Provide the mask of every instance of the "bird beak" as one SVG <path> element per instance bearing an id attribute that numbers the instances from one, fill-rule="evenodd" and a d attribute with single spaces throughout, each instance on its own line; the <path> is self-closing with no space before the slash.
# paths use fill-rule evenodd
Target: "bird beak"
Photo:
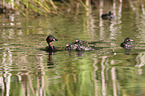
<path id="1" fill-rule="evenodd" d="M 58 41 L 58 39 L 53 39 L 53 41 Z"/>

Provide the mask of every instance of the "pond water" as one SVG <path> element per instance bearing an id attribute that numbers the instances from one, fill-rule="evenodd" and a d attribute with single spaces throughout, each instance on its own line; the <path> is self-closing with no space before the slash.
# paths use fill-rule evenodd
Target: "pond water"
<path id="1" fill-rule="evenodd" d="M 145 94 L 145 49 L 145 12 L 144 3 L 129 0 L 130 2 L 127 1 L 122 3 L 117 2 L 113 2 L 108 5 L 100 1 L 100 6 L 96 9 L 90 10 L 89 12 L 85 12 L 78 14 L 68 14 L 55 16 L 41 17 L 34 18 L 30 16 L 29 20 L 17 14 L 9 16 L 9 19 L 3 16 L 0 17 L 0 65 L 0 96 L 144 96 Z M 79 52 L 74 51 L 69 52 L 65 49 L 65 45 L 70 42 L 74 42 L 76 38 L 87 41 L 97 49 L 93 51 Z M 61 50 L 51 54 L 43 50 L 47 45 L 45 39 L 50 34 L 59 40 L 53 43 L 54 46 Z M 134 46 L 131 51 L 127 51 L 119 46 L 127 36 L 128 37 L 132 38 Z M 115 18 L 114 20 L 102 20 L 99 16 L 103 13 L 111 10 L 114 12 Z"/>

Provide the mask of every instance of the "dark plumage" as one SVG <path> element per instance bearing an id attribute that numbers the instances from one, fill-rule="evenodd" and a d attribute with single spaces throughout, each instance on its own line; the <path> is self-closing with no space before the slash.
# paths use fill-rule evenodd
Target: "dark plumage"
<path id="1" fill-rule="evenodd" d="M 124 48 L 125 49 L 130 49 L 134 46 L 133 45 L 131 41 L 134 41 L 128 37 L 126 38 L 125 38 L 124 42 L 122 42 L 120 46 Z"/>
<path id="2" fill-rule="evenodd" d="M 70 43 L 67 44 L 65 49 L 70 50 L 83 51 L 94 50 L 91 46 L 90 48 L 87 41 L 82 41 L 78 39 L 76 39 L 76 42 L 72 44 Z"/>
<path id="3" fill-rule="evenodd" d="M 65 49 L 70 50 L 76 50 L 78 46 L 78 44 L 73 44 L 69 43 L 67 44 Z"/>
<path id="4" fill-rule="evenodd" d="M 83 41 L 79 39 L 76 39 L 76 42 L 73 44 L 83 45 L 84 44 L 88 44 L 88 42 L 87 41 Z"/>
<path id="5" fill-rule="evenodd" d="M 54 37 L 55 36 L 50 35 L 46 38 L 47 43 L 54 41 L 58 41 L 59 40 Z"/>
<path id="6" fill-rule="evenodd" d="M 108 15 L 107 13 L 103 14 L 102 14 L 101 18 L 102 16 L 102 19 L 108 20 L 112 20 L 114 18 L 113 13 L 112 11 L 109 11 Z"/>
<path id="7" fill-rule="evenodd" d="M 52 51 L 56 51 L 56 48 L 52 45 L 52 41 L 57 41 L 59 40 L 54 37 L 55 36 L 49 35 L 46 39 L 46 41 L 48 44 L 47 48 L 46 46 L 47 50 L 47 51 L 51 52 Z"/>

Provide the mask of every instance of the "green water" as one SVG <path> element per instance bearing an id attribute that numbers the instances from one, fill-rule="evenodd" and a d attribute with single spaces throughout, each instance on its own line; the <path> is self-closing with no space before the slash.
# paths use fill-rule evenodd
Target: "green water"
<path id="1" fill-rule="evenodd" d="M 107 6 L 105 5 L 89 12 L 83 12 L 79 14 L 67 14 L 55 16 L 42 17 L 32 18 L 30 16 L 29 20 L 19 15 L 10 15 L 9 20 L 3 16 L 0 17 L 0 75 L 0 96 L 144 96 L 145 92 L 145 65 L 145 19 L 144 6 L 138 6 L 136 1 L 132 2 L 126 2 L 120 3 L 114 2 Z M 69 52 L 65 49 L 65 45 L 70 42 L 74 42 L 76 38 L 87 41 L 97 49 L 93 51 L 81 52 L 73 51 Z M 47 46 L 45 39 L 50 34 L 59 40 L 53 43 L 54 46 L 61 50 L 52 54 L 52 55 L 47 52 L 42 50 Z M 132 50 L 128 52 L 121 48 L 120 45 L 126 37 L 132 37 L 134 46 Z M 115 17 L 115 19 L 111 21 L 107 20 L 102 20 L 99 15 L 110 10 L 109 9 L 113 10 Z"/>

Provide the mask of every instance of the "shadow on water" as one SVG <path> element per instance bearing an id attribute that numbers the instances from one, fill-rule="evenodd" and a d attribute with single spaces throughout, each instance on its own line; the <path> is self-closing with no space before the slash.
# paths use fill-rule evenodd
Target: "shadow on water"
<path id="1" fill-rule="evenodd" d="M 54 65 L 53 60 L 53 52 L 49 52 L 48 59 L 48 65 L 47 63 L 48 67 L 49 68 L 54 68 L 53 65 Z"/>

